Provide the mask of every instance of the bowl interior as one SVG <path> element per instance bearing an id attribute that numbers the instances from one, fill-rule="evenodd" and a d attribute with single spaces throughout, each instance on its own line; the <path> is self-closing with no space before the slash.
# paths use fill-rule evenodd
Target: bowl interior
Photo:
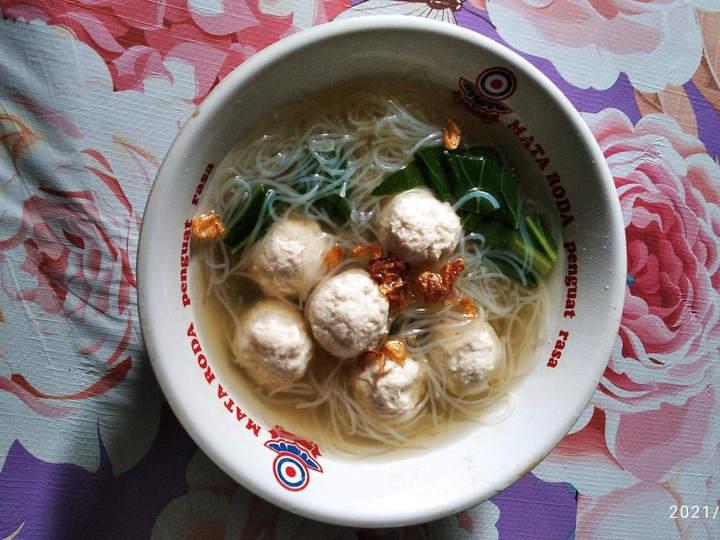
<path id="1" fill-rule="evenodd" d="M 151 192 L 143 222 L 138 257 L 139 299 L 142 330 L 157 377 L 176 415 L 203 451 L 238 482 L 283 508 L 314 519 L 354 526 L 394 526 L 431 520 L 468 508 L 505 488 L 541 461 L 570 429 L 597 387 L 616 337 L 625 291 L 625 243 L 618 201 L 603 156 L 582 119 L 552 83 L 521 58 L 487 38 L 447 24 L 406 17 L 379 17 L 330 23 L 287 38 L 253 57 L 221 82 L 183 127 L 166 157 Z M 512 416 L 491 426 L 470 424 L 431 447 L 360 459 L 337 456 L 275 427 L 259 402 L 242 390 L 236 375 L 213 357 L 213 334 L 203 327 L 197 308 L 201 291 L 194 290 L 189 245 L 189 221 L 196 212 L 212 166 L 217 165 L 234 144 L 267 113 L 309 91 L 366 75 L 405 78 L 425 77 L 456 92 L 462 77 L 492 94 L 487 110 L 510 109 L 498 115 L 492 127 L 505 154 L 514 156 L 533 183 L 530 190 L 557 212 L 562 234 L 561 257 L 549 279 L 552 298 L 531 372 L 512 388 L 516 403 Z M 500 77 L 500 83 L 487 84 L 478 76 L 489 73 Z"/>

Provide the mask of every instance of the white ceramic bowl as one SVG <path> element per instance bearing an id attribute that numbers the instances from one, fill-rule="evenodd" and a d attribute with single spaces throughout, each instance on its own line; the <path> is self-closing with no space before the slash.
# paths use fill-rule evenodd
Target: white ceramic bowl
<path id="1" fill-rule="evenodd" d="M 204 452 L 239 483 L 280 507 L 316 520 L 363 527 L 397 526 L 437 519 L 470 507 L 503 490 L 539 463 L 571 428 L 596 389 L 614 344 L 622 309 L 626 275 L 624 230 L 614 184 L 593 136 L 569 102 L 551 82 L 522 58 L 487 38 L 449 24 L 408 17 L 375 17 L 331 23 L 291 36 L 252 57 L 222 81 L 186 123 L 166 156 L 152 189 L 143 222 L 138 255 L 139 300 L 142 329 L 157 378 L 179 420 Z M 553 300 L 544 328 L 546 339 L 537 350 L 533 370 L 515 385 L 516 408 L 508 419 L 493 425 L 469 425 L 462 434 L 426 450 L 364 459 L 342 458 L 322 449 L 315 455 L 307 445 L 264 424 L 264 410 L 232 384 L 233 373 L 225 370 L 209 352 L 209 338 L 199 328 L 194 300 L 197 296 L 185 268 L 187 249 L 187 222 L 197 212 L 196 196 L 204 187 L 209 164 L 218 164 L 234 143 L 267 112 L 305 92 L 353 77 L 372 75 L 401 77 L 420 72 L 454 92 L 462 77 L 474 84 L 474 90 L 497 115 L 497 120 L 508 128 L 505 152 L 517 155 L 535 169 L 535 192 L 549 200 L 563 220 L 563 255 L 551 279 Z M 566 274 L 575 274 L 577 285 L 565 281 Z"/>

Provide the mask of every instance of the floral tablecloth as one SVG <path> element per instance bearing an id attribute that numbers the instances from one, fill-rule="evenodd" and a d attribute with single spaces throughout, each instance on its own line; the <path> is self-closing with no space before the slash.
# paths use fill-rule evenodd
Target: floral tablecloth
<path id="1" fill-rule="evenodd" d="M 716 0 L 151 0 L 0 0 L 0 538 L 497 538 L 720 538 L 720 166 L 720 3 Z M 160 162 L 183 122 L 220 79 L 259 50 L 294 32 L 338 18 L 380 13 L 436 18 L 473 29 L 515 49 L 549 76 L 580 110 L 602 148 L 613 175 L 623 211 L 628 245 L 627 292 L 620 331 L 607 370 L 588 408 L 555 451 L 516 484 L 481 505 L 439 521 L 395 530 L 355 530 L 313 522 L 280 510 L 234 483 L 200 452 L 175 419 L 157 386 L 143 345 L 136 306 L 136 250 L 145 202 Z"/>

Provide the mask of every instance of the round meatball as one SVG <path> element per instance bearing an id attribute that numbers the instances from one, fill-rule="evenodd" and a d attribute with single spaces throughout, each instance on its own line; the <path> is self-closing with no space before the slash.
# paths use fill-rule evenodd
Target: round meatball
<path id="1" fill-rule="evenodd" d="M 389 302 L 379 290 L 377 285 L 366 271 L 359 269 L 349 269 L 329 278 L 318 285 L 311 295 L 306 308 L 306 313 L 312 333 L 319 344 L 331 354 L 341 359 L 352 358 L 367 350 L 375 348 L 387 338 L 388 328 Z"/>
<path id="2" fill-rule="evenodd" d="M 329 235 L 324 234 L 316 222 L 298 218 L 292 218 L 274 223 L 256 244 L 250 256 L 251 262 L 247 271 L 259 285 L 266 295 L 281 297 L 293 297 L 307 291 L 320 280 L 324 272 L 323 254 L 328 246 Z"/>
<path id="3" fill-rule="evenodd" d="M 377 362 L 371 362 L 359 371 L 354 381 L 353 389 L 355 399 L 365 410 L 379 417 L 388 418 L 400 417 L 413 411 L 424 396 L 426 389 L 426 380 L 425 373 L 420 363 L 408 357 L 402 365 L 389 359 L 385 361 L 384 366 Z"/>
<path id="4" fill-rule="evenodd" d="M 447 259 L 457 247 L 462 233 L 461 220 L 449 203 L 438 200 L 430 190 L 421 188 L 406 191 L 394 196 L 381 211 L 377 227 L 381 243 L 386 250 L 392 252 L 402 259 L 412 264 L 423 263 L 435 263 Z"/>
<path id="5" fill-rule="evenodd" d="M 439 359 L 439 367 L 444 373 L 448 382 L 448 389 L 453 395 L 460 396 L 478 394 L 486 391 L 490 386 L 491 378 L 504 360 L 502 345 L 493 327 L 487 322 L 476 320 L 469 324 L 453 330 L 446 330 L 439 332 L 437 337 L 442 340 L 441 348 L 444 356 Z"/>
<path id="6" fill-rule="evenodd" d="M 301 378 L 305 373 L 313 354 L 313 344 L 301 313 L 291 305 L 278 299 L 265 299 L 251 306 L 242 317 L 238 331 L 233 343 L 236 363 L 246 370 L 249 375 L 260 385 L 268 389 L 278 389 L 289 385 Z"/>

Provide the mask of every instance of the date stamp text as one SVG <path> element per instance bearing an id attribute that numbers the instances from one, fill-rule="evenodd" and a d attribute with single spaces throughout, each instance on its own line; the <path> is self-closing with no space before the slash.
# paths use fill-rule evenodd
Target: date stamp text
<path id="1" fill-rule="evenodd" d="M 669 517 L 672 519 L 713 519 L 720 519 L 720 505 L 671 505 L 669 508 Z"/>

